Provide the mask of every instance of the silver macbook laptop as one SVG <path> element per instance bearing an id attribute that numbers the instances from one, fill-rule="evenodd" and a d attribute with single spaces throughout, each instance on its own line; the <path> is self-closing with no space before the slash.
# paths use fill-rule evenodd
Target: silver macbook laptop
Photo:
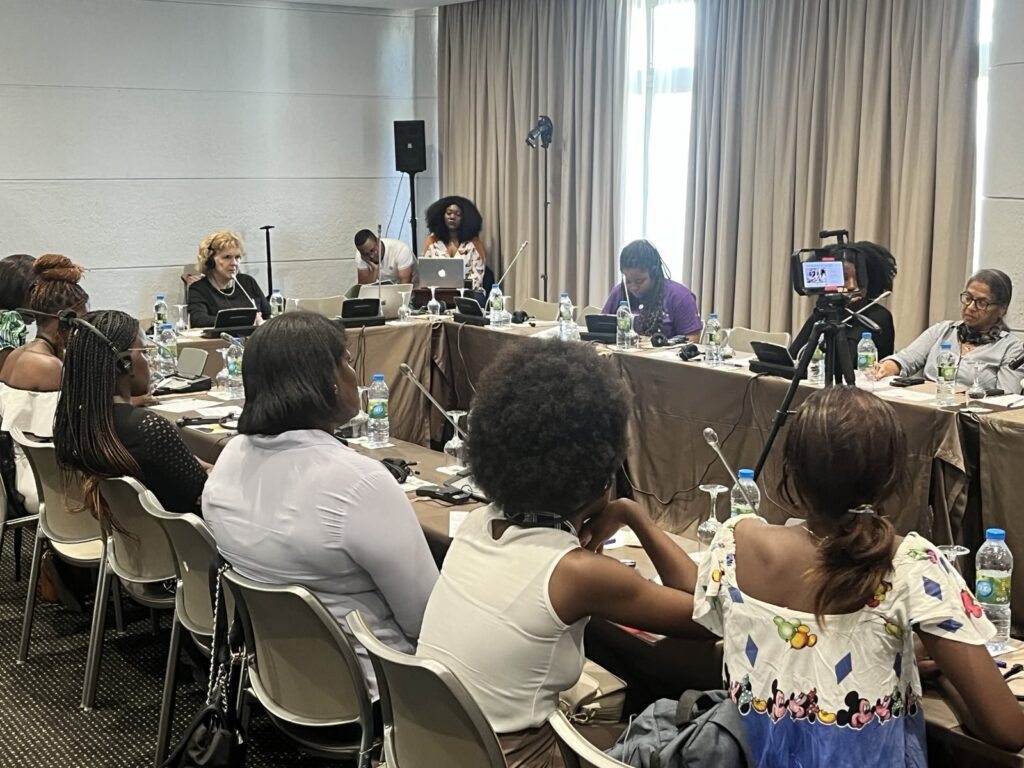
<path id="1" fill-rule="evenodd" d="M 411 294 L 414 287 L 410 284 L 386 284 L 379 286 L 375 284 L 364 284 L 359 287 L 358 298 L 364 299 L 369 298 L 375 299 L 379 297 L 381 314 L 388 320 L 397 318 L 402 299 L 400 294 L 404 292 Z"/>
<path id="2" fill-rule="evenodd" d="M 419 283 L 421 287 L 456 288 L 464 288 L 465 270 L 465 262 L 462 258 L 457 257 L 453 258 L 419 258 Z"/>

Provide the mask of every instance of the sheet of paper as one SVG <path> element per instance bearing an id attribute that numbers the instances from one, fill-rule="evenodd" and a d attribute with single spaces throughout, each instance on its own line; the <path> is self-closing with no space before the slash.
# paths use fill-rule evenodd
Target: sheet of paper
<path id="1" fill-rule="evenodd" d="M 454 464 L 440 467 L 438 467 L 436 471 L 447 476 L 453 476 L 465 471 L 466 467 L 461 465 Z"/>
<path id="2" fill-rule="evenodd" d="M 459 510 L 451 510 L 449 513 L 449 529 L 448 533 L 449 537 L 454 538 L 458 530 L 458 529 L 469 514 L 469 511 Z"/>
<path id="3" fill-rule="evenodd" d="M 209 406 L 210 401 L 192 398 L 185 398 L 187 399 L 161 400 L 157 405 L 151 406 L 154 410 L 177 414 L 200 410 Z"/>
<path id="4" fill-rule="evenodd" d="M 986 405 L 994 404 L 999 406 L 1013 408 L 1024 407 L 1024 396 L 1012 394 L 1010 395 L 1005 395 L 989 397 L 983 399 L 979 404 Z"/>
<path id="5" fill-rule="evenodd" d="M 346 438 L 349 445 L 355 445 L 368 448 L 368 437 L 358 437 L 356 438 Z M 376 450 L 395 447 L 394 443 L 389 443 L 370 450 Z"/>
<path id="6" fill-rule="evenodd" d="M 213 406 L 207 405 L 196 410 L 202 417 L 211 418 L 223 418 L 229 416 L 233 416 L 237 417 L 241 412 L 240 406 L 222 405 L 217 405 Z"/>
<path id="7" fill-rule="evenodd" d="M 201 432 L 201 433 L 219 436 L 227 436 L 235 434 L 235 430 L 225 425 L 215 424 L 205 424 L 203 425 L 190 425 L 186 428 Z"/>
<path id="8" fill-rule="evenodd" d="M 244 400 L 244 398 L 236 398 L 231 393 L 226 390 L 213 390 L 206 393 L 207 397 L 223 401 L 236 400 L 240 402 Z"/>
<path id="9" fill-rule="evenodd" d="M 896 399 L 922 403 L 929 402 L 935 403 L 936 397 L 934 393 L 930 392 L 924 392 L 908 388 L 890 387 L 884 387 L 880 385 L 874 389 L 874 393 L 880 397 L 891 399 Z"/>
<path id="10" fill-rule="evenodd" d="M 434 484 L 417 476 L 410 475 L 400 487 L 405 493 L 414 493 L 419 488 L 423 487 Z"/>
<path id="11" fill-rule="evenodd" d="M 540 338 L 559 338 L 560 328 L 556 325 L 551 326 L 534 332 L 530 334 L 531 337 Z M 538 327 L 541 325 L 539 322 Z"/>

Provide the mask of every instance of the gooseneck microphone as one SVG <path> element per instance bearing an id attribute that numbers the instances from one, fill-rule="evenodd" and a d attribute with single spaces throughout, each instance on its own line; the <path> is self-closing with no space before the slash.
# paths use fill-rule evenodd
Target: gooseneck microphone
<path id="1" fill-rule="evenodd" d="M 223 331 L 220 335 L 221 339 L 230 345 L 236 343 L 236 339 L 227 333 Z"/>
<path id="2" fill-rule="evenodd" d="M 723 454 L 720 448 L 718 436 L 715 430 L 710 427 L 706 427 L 703 432 L 703 436 L 706 442 L 716 454 L 724 467 L 750 507 L 755 508 L 744 487 L 740 484 L 737 476 Z"/>
<path id="3" fill-rule="evenodd" d="M 511 262 L 502 275 L 501 278 L 496 281 L 496 284 L 500 285 L 504 284 L 504 280 L 510 272 L 516 261 L 528 245 L 528 240 L 525 240 L 520 246 Z"/>
<path id="4" fill-rule="evenodd" d="M 405 363 L 401 363 L 399 367 L 401 372 L 416 386 L 429 401 L 444 417 L 454 428 L 459 435 L 465 440 L 467 436 L 465 431 L 458 426 L 448 413 L 436 400 L 417 378 L 410 366 Z"/>

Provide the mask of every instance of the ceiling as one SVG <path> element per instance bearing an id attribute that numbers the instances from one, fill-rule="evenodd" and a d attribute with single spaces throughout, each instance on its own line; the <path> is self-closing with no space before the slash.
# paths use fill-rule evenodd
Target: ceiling
<path id="1" fill-rule="evenodd" d="M 466 1 L 464 0 L 282 0 L 286 2 L 301 2 L 307 4 L 311 2 L 327 5 L 334 5 L 356 7 L 381 8 L 403 10 L 409 10 L 435 7 L 441 5 L 448 5 Z"/>

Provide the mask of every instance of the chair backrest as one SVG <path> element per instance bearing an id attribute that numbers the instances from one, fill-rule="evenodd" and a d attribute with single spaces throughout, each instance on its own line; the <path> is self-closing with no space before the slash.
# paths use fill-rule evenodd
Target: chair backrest
<path id="1" fill-rule="evenodd" d="M 528 316 L 543 321 L 554 321 L 558 319 L 558 304 L 554 302 L 545 302 L 535 298 L 528 298 L 523 304 L 521 309 L 526 312 Z"/>
<path id="2" fill-rule="evenodd" d="M 136 583 L 160 582 L 176 576 L 176 564 L 171 544 L 158 519 L 150 514 L 140 501 L 143 495 L 149 496 L 150 506 L 161 506 L 154 496 L 135 478 L 127 477 L 100 480 L 101 494 L 117 527 L 112 525 L 109 537 L 108 560 L 114 573 L 123 580 Z"/>
<path id="3" fill-rule="evenodd" d="M 547 720 L 554 730 L 560 746 L 566 768 L 624 768 L 627 764 L 609 756 L 584 738 L 560 710 L 556 710 Z"/>
<path id="4" fill-rule="evenodd" d="M 344 299 L 344 295 L 337 295 L 328 297 L 316 298 L 299 298 L 294 300 L 295 307 L 300 310 L 313 312 L 331 318 L 340 316 Z"/>
<path id="5" fill-rule="evenodd" d="M 417 658 L 390 648 L 375 637 L 357 610 L 345 617 L 352 632 L 369 653 L 376 673 L 385 727 L 391 727 L 389 743 L 395 753 L 388 757 L 389 768 L 398 768 L 402 766 L 443 765 L 453 768 L 503 768 L 507 765 L 497 738 L 475 700 L 449 669 L 435 660 Z"/>
<path id="6" fill-rule="evenodd" d="M 143 506 L 150 515 L 156 518 L 170 541 L 178 578 L 175 596 L 178 619 L 187 630 L 196 634 L 213 636 L 213 601 L 211 575 L 219 562 L 219 556 L 212 532 L 204 521 L 193 513 L 170 513 L 163 509 L 150 493 L 139 496 Z"/>
<path id="7" fill-rule="evenodd" d="M 19 429 L 11 428 L 10 435 L 21 447 L 27 458 L 35 479 L 39 501 L 40 527 L 48 538 L 58 543 L 71 544 L 102 538 L 100 523 L 88 512 L 80 509 L 82 505 L 81 484 L 77 483 L 67 486 L 57 463 L 54 446 L 49 442 L 41 442 L 27 435 Z"/>
<path id="8" fill-rule="evenodd" d="M 771 332 L 754 330 L 743 327 L 733 327 L 728 334 L 728 343 L 734 351 L 750 353 L 753 351 L 750 345 L 751 340 L 777 344 L 788 348 L 790 343 L 790 334 L 786 332 Z"/>
<path id="9" fill-rule="evenodd" d="M 579 311 L 578 321 L 582 322 L 587 316 L 600 314 L 602 313 L 602 309 L 593 305 L 588 304 Z"/>
<path id="10" fill-rule="evenodd" d="M 249 670 L 253 690 L 262 705 L 275 717 L 297 725 L 320 726 L 358 723 L 363 727 L 364 741 L 373 739 L 373 729 L 369 689 L 351 642 L 333 616 L 308 589 L 295 585 L 272 585 L 253 581 L 228 568 L 223 575 L 223 586 L 234 598 L 245 636 L 246 649 L 254 658 Z"/>

